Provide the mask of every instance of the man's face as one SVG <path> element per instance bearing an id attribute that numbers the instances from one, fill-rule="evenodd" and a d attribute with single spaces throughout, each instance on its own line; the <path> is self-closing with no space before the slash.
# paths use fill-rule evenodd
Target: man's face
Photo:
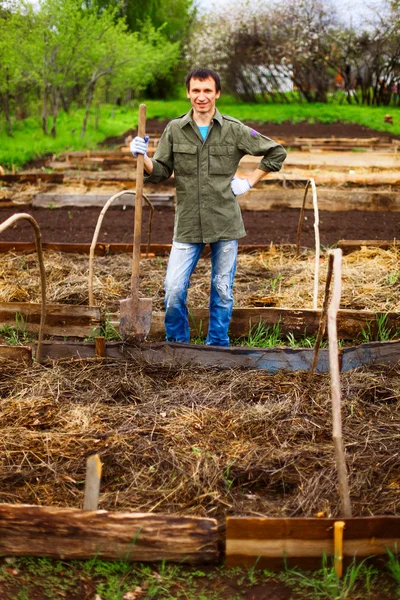
<path id="1" fill-rule="evenodd" d="M 220 91 L 216 92 L 216 85 L 213 78 L 209 77 L 208 79 L 202 80 L 192 78 L 190 81 L 190 87 L 187 93 L 187 97 L 190 99 L 193 109 L 200 113 L 215 112 L 215 103 L 220 95 Z"/>

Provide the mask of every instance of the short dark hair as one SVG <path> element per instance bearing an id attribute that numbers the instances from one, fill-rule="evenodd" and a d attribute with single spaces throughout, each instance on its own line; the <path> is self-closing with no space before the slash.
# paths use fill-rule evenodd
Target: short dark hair
<path id="1" fill-rule="evenodd" d="M 190 88 L 190 83 L 191 79 L 198 79 L 202 81 L 206 79 L 211 78 L 215 81 L 216 91 L 218 93 L 221 89 L 221 83 L 220 76 L 214 71 L 208 68 L 196 68 L 187 75 L 186 80 L 186 88 L 189 92 Z"/>

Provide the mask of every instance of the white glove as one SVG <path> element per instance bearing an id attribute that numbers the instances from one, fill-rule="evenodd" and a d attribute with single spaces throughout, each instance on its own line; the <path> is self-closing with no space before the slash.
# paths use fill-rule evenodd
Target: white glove
<path id="1" fill-rule="evenodd" d="M 234 177 L 231 182 L 231 189 L 234 195 L 237 196 L 247 193 L 251 188 L 252 187 L 249 183 L 248 179 L 243 179 L 238 177 Z"/>
<path id="2" fill-rule="evenodd" d="M 146 157 L 147 159 L 147 152 L 149 140 L 149 136 L 145 136 L 144 139 L 138 136 L 136 136 L 132 141 L 130 144 L 130 150 L 133 155 L 133 156 L 137 157 L 138 154 L 143 154 L 145 159 Z"/>

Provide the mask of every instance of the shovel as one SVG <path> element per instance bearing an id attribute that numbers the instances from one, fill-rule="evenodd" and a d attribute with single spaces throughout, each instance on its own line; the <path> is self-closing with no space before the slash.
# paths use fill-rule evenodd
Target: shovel
<path id="1" fill-rule="evenodd" d="M 144 156 L 138 153 L 137 160 L 136 191 L 135 206 L 134 234 L 133 247 L 133 258 L 131 284 L 131 297 L 120 300 L 120 332 L 124 340 L 136 342 L 141 342 L 146 338 L 150 330 L 152 314 L 152 298 L 139 298 L 139 278 L 140 256 L 142 216 L 143 181 L 144 179 Z M 141 104 L 139 108 L 138 136 L 144 138 L 145 136 L 146 114 L 146 104 Z"/>

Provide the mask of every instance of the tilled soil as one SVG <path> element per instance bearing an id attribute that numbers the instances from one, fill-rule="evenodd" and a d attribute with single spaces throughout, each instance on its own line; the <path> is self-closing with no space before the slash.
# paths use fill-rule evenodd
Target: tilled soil
<path id="1" fill-rule="evenodd" d="M 342 239 L 362 239 L 366 240 L 383 239 L 398 239 L 400 235 L 400 212 L 344 211 L 340 212 L 320 211 L 320 237 L 322 245 L 330 246 Z M 38 222 L 41 229 L 43 242 L 52 242 L 91 243 L 100 208 L 72 208 L 47 209 L 27 207 L 15 208 L 0 208 L 0 223 L 17 212 L 30 213 Z M 293 208 L 280 211 L 243 211 L 243 217 L 247 234 L 240 242 L 247 244 L 296 243 L 299 211 Z M 110 209 L 106 214 L 99 237 L 99 243 L 130 243 L 133 238 L 133 208 L 114 207 Z M 174 211 L 173 207 L 157 207 L 154 212 L 151 238 L 153 243 L 171 243 L 173 232 Z M 33 240 L 33 233 L 30 223 L 21 221 L 11 228 L 2 233 L 0 241 L 24 241 Z M 314 216 L 311 210 L 306 209 L 301 244 L 308 247 L 314 247 Z M 146 242 L 149 212 L 146 206 L 143 210 L 143 224 L 142 241 Z"/>
<path id="2" fill-rule="evenodd" d="M 382 139 L 400 139 L 400 137 L 389 132 L 378 131 L 355 123 L 345 123 L 341 122 L 327 123 L 311 123 L 307 122 L 293 123 L 289 121 L 285 121 L 279 124 L 271 122 L 260 123 L 258 122 L 244 121 L 246 125 L 250 126 L 266 136 L 279 139 L 283 137 L 287 139 L 298 137 L 319 138 L 331 137 L 342 138 L 365 138 L 378 137 Z M 106 138 L 101 145 L 104 147 L 110 147 L 124 143 L 126 138 L 130 135 L 137 135 L 137 129 L 130 129 L 119 136 L 115 136 Z M 146 131 L 155 134 L 161 134 L 164 130 L 169 121 L 153 119 L 148 119 L 146 125 Z"/>

